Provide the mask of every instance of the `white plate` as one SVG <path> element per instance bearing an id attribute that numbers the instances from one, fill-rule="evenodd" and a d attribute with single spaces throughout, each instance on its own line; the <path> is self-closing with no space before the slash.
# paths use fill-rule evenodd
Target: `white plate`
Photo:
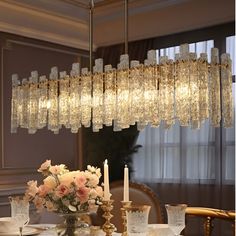
<path id="1" fill-rule="evenodd" d="M 27 226 L 32 228 L 44 230 L 52 229 L 56 227 L 56 224 L 30 224 Z"/>
<path id="2" fill-rule="evenodd" d="M 31 227 L 27 227 L 27 225 L 23 230 L 23 236 L 36 235 L 42 232 L 42 230 Z M 19 232 L 15 232 L 1 233 L 0 231 L 0 236 L 18 236 L 19 234 Z"/>

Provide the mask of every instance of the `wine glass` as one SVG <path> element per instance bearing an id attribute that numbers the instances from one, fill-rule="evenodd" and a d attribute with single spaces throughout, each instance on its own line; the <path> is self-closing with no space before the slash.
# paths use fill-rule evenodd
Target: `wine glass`
<path id="1" fill-rule="evenodd" d="M 185 204 L 175 204 L 177 205 L 166 204 L 165 206 L 167 211 L 168 221 L 168 225 L 169 227 L 175 235 L 175 236 L 179 236 L 181 232 L 185 227 L 185 211 L 187 207 L 187 205 Z"/>
<path id="2" fill-rule="evenodd" d="M 29 222 L 29 202 L 25 199 L 19 196 L 15 196 L 17 197 L 9 197 L 11 205 L 11 216 L 15 221 L 17 225 L 19 228 L 19 235 L 21 236 L 24 234 L 22 234 L 24 226 L 26 226 Z"/>

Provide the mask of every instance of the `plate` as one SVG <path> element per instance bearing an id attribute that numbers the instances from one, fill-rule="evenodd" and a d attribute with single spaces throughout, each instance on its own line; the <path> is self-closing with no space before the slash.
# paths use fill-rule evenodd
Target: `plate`
<path id="1" fill-rule="evenodd" d="M 52 229 L 56 227 L 56 224 L 30 224 L 26 227 L 29 227 L 41 230 L 47 230 Z"/>
<path id="2" fill-rule="evenodd" d="M 23 236 L 36 235 L 42 232 L 43 230 L 43 229 L 41 230 L 37 228 L 37 229 L 35 228 L 26 226 L 23 230 Z M 0 231 L 0 236 L 18 236 L 19 234 L 19 232 L 12 232 L 4 233 L 6 232 L 2 233 Z"/>

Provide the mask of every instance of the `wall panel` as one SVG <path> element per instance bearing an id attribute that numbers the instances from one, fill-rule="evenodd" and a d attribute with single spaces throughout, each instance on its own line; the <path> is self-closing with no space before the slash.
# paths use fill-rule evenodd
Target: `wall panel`
<path id="1" fill-rule="evenodd" d="M 25 129 L 19 129 L 17 134 L 10 134 L 11 88 L 11 75 L 15 73 L 19 74 L 20 78 L 26 78 L 30 76 L 30 72 L 37 69 L 40 75 L 49 75 L 51 67 L 58 66 L 59 71 L 70 71 L 72 63 L 77 61 L 86 56 L 86 52 L 62 46 L 8 34 L 0 33 L 1 51 L 1 105 L 0 109 L 1 113 L 1 142 L 0 149 L 1 153 L 0 158 L 1 162 L 0 167 L 0 209 L 1 215 L 5 215 L 9 214 L 8 202 L 7 197 L 12 194 L 22 193 L 28 180 L 41 178 L 37 173 L 37 169 L 42 162 L 47 159 L 51 159 L 54 164 L 64 163 L 71 169 L 76 169 L 79 163 L 78 150 L 78 134 L 72 134 L 69 130 L 62 129 L 58 135 L 55 135 L 50 131 L 45 128 L 30 136 Z"/>

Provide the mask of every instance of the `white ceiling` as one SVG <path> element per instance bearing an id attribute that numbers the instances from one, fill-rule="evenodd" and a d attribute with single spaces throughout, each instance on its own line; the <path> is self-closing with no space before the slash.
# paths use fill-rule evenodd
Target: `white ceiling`
<path id="1" fill-rule="evenodd" d="M 89 5 L 89 0 L 0 0 L 0 31 L 12 33 L 57 43 L 78 48 L 88 49 L 88 30 L 89 10 L 85 8 Z M 234 9 L 234 0 L 129 0 L 129 41 L 170 34 L 233 21 L 235 16 Z M 123 42 L 124 28 L 124 0 L 94 0 L 95 4 L 94 13 L 94 47 L 108 45 Z"/>

